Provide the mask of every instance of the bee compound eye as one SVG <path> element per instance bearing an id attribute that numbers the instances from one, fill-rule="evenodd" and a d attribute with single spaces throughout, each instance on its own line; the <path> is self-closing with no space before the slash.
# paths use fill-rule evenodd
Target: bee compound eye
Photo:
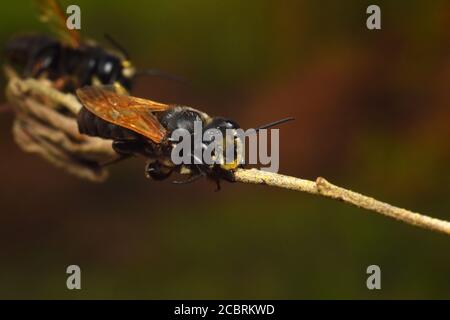
<path id="1" fill-rule="evenodd" d="M 226 128 L 229 129 L 237 129 L 241 127 L 234 121 L 232 120 L 226 120 Z"/>
<path id="2" fill-rule="evenodd" d="M 97 70 L 98 75 L 102 83 L 109 83 L 116 80 L 116 79 L 119 75 L 118 61 L 115 60 L 117 59 L 109 58 L 109 57 L 100 61 Z"/>

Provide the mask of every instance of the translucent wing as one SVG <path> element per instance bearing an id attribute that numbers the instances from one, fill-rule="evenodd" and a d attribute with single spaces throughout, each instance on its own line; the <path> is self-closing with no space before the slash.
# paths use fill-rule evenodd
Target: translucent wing
<path id="1" fill-rule="evenodd" d="M 84 107 L 99 117 L 106 121 L 131 130 L 140 134 L 157 143 L 161 142 L 165 135 L 166 131 L 159 122 L 153 113 L 167 110 L 171 106 L 150 100 L 133 97 L 132 96 L 120 95 L 112 91 L 96 86 L 89 86 L 77 90 L 77 95 Z"/>
<path id="2" fill-rule="evenodd" d="M 52 30 L 60 40 L 72 47 L 77 47 L 81 44 L 80 36 L 77 30 L 73 29 L 73 30 L 68 29 L 66 25 L 66 21 L 67 17 L 64 11 L 60 5 L 57 0 L 34 0 L 38 8 L 41 21 L 49 24 Z"/>

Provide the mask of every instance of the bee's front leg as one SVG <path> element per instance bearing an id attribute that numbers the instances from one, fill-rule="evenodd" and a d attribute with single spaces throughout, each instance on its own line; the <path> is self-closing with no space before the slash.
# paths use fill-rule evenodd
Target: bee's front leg
<path id="1" fill-rule="evenodd" d="M 119 154 L 125 156 L 137 154 L 141 154 L 144 147 L 144 143 L 140 140 L 114 140 L 112 144 L 113 149 Z"/>
<path id="2" fill-rule="evenodd" d="M 53 85 L 57 90 L 62 91 L 71 90 L 73 86 L 73 85 L 69 76 L 62 76 L 53 81 Z"/>
<path id="3" fill-rule="evenodd" d="M 173 168 L 162 165 L 161 163 L 157 161 L 153 161 L 153 162 L 149 161 L 146 166 L 145 171 L 146 176 L 153 179 L 158 181 L 166 179 L 172 174 L 173 170 Z"/>

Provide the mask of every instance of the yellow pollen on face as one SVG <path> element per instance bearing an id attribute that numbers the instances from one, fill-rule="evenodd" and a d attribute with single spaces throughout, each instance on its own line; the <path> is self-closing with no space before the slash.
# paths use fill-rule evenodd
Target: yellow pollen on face
<path id="1" fill-rule="evenodd" d="M 222 168 L 226 170 L 233 170 L 237 168 L 238 166 L 238 161 L 234 160 L 236 161 L 234 161 L 230 163 L 222 164 L 221 167 Z"/>
<path id="2" fill-rule="evenodd" d="M 128 60 L 123 60 L 122 63 L 122 67 L 125 68 L 130 68 L 131 66 L 131 62 Z"/>

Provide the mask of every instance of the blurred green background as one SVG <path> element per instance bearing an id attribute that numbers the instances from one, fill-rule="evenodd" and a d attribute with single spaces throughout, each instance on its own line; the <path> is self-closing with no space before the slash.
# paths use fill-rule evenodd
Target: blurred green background
<path id="1" fill-rule="evenodd" d="M 281 1 L 201 0 L 131 1 L 75 1 L 82 9 L 82 34 L 103 43 L 102 34 L 108 31 L 128 48 L 137 66 L 158 68 L 188 78 L 192 85 L 184 86 L 158 79 L 140 79 L 132 94 L 157 100 L 195 106 L 211 114 L 230 117 L 246 128 L 287 116 L 294 116 L 296 121 L 281 127 L 280 172 L 306 178 L 324 176 L 332 182 L 404 207 L 445 219 L 450 220 L 450 1 L 375 1 L 382 8 L 382 31 L 369 31 L 366 27 L 366 8 L 374 1 Z M 0 114 L 0 121 L 0 298 L 87 298 L 188 299 L 199 298 L 310 299 L 450 298 L 450 238 L 423 230 L 337 202 L 299 193 L 253 185 L 225 184 L 221 192 L 214 192 L 215 186 L 207 181 L 181 186 L 147 180 L 143 175 L 144 158 L 127 161 L 112 168 L 110 180 L 102 184 L 91 184 L 68 175 L 35 156 L 23 153 L 13 142 L 11 131 L 12 114 Z M 0 24 L 0 43 L 4 43 L 16 33 L 48 30 L 38 22 L 32 1 L 17 1 L 2 5 Z M 82 268 L 82 291 L 66 290 L 66 266 L 76 264 Z M 382 273 L 382 290 L 369 291 L 366 287 L 366 267 L 372 264 L 380 265 Z"/>

